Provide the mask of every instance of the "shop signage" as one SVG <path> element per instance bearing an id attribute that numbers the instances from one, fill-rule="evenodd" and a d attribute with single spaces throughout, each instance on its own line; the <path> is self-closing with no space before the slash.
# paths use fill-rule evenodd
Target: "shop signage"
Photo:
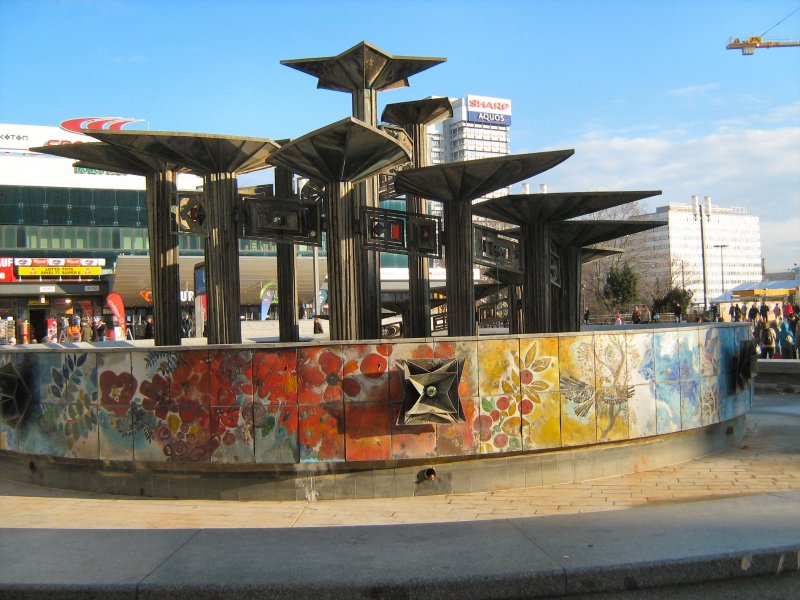
<path id="1" fill-rule="evenodd" d="M 7 257 L 0 257 L 0 283 L 11 282 L 17 281 L 14 271 L 14 265 L 13 258 Z"/>
<path id="2" fill-rule="evenodd" d="M 65 277 L 99 276 L 102 272 L 101 267 L 40 267 L 17 267 L 17 272 L 19 277 L 30 276 Z"/>
<path id="3" fill-rule="evenodd" d="M 507 99 L 468 95 L 467 97 L 468 119 L 469 122 L 490 124 L 506 126 L 511 125 L 511 100 Z"/>
<path id="4" fill-rule="evenodd" d="M 100 267 L 104 266 L 106 262 L 104 258 L 14 258 L 14 265 L 18 267 L 22 266 L 29 267 Z"/>

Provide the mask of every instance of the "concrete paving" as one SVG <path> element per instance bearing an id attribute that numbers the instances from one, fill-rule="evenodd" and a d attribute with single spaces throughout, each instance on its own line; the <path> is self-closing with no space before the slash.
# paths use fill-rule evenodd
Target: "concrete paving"
<path id="1" fill-rule="evenodd" d="M 581 483 L 473 494 L 392 499 L 301 502 L 235 502 L 141 499 L 40 488 L 0 480 L 0 598 L 130 597 L 255 598 L 506 598 L 571 597 L 594 593 L 599 597 L 800 598 L 800 395 L 757 393 L 744 439 L 729 450 L 662 469 Z"/>

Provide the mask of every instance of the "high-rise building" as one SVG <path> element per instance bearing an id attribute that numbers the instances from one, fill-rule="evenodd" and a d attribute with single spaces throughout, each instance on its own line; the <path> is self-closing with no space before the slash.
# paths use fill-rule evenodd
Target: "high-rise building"
<path id="1" fill-rule="evenodd" d="M 640 289 L 663 293 L 674 287 L 682 287 L 693 292 L 693 303 L 698 306 L 709 305 L 714 298 L 744 282 L 760 281 L 762 277 L 761 244 L 759 218 L 749 214 L 745 208 L 725 208 L 712 205 L 710 196 L 706 196 L 702 205 L 694 195 L 692 205 L 674 203 L 657 208 L 655 213 L 640 215 L 635 219 L 665 221 L 665 226 L 630 236 L 625 254 L 631 258 L 629 264 L 639 275 Z M 705 261 L 705 278 L 703 267 Z"/>

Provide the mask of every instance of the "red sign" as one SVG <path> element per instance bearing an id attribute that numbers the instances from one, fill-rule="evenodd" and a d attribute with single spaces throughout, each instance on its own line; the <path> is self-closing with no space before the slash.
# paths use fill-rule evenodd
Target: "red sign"
<path id="1" fill-rule="evenodd" d="M 13 282 L 17 281 L 14 271 L 14 259 L 9 257 L 0 257 L 0 283 Z"/>

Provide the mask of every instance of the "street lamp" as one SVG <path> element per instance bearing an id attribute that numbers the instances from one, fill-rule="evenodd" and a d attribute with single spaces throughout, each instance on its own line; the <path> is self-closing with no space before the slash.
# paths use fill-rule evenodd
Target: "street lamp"
<path id="1" fill-rule="evenodd" d="M 692 195 L 693 207 L 694 220 L 698 220 L 698 208 L 699 210 L 700 231 L 701 239 L 701 248 L 702 266 L 703 284 L 704 314 L 706 314 L 708 309 L 707 294 L 707 274 L 705 250 L 706 250 L 705 239 L 705 231 L 703 209 L 703 205 L 699 203 L 698 196 Z M 711 200 L 710 196 L 706 196 L 707 210 L 709 214 L 705 215 L 705 219 L 710 219 L 710 214 Z"/>

